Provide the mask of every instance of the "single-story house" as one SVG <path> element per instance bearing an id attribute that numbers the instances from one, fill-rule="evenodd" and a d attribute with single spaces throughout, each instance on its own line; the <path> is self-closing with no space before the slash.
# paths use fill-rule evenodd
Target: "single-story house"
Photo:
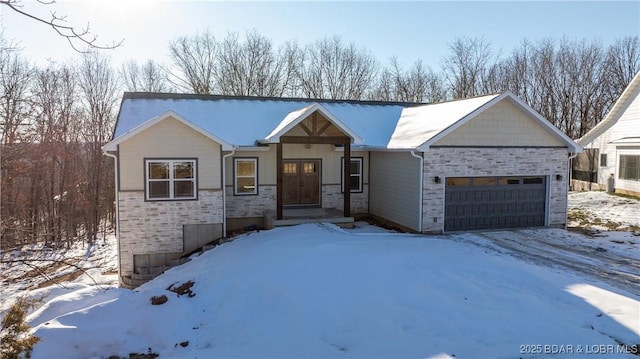
<path id="1" fill-rule="evenodd" d="M 145 278 L 203 243 L 225 236 L 228 231 L 253 225 L 259 228 L 295 218 L 297 212 L 325 209 L 353 222 L 353 217 L 368 216 L 416 233 L 437 233 L 468 230 L 543 226 L 564 228 L 566 224 L 569 157 L 582 150 L 579 146 L 511 92 L 433 104 L 270 98 L 148 93 L 124 93 L 112 140 L 104 146 L 105 154 L 114 158 L 116 174 L 117 234 L 119 242 L 119 272 L 123 285 L 131 285 L 131 278 Z"/>
<path id="2" fill-rule="evenodd" d="M 574 160 L 572 186 L 574 190 L 602 190 L 640 196 L 640 71 L 634 77 L 604 119 L 576 142 L 584 147 L 585 151 Z"/>

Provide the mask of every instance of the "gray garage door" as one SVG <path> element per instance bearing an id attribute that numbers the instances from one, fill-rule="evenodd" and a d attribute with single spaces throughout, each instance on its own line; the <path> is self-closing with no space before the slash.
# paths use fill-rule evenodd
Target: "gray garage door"
<path id="1" fill-rule="evenodd" d="M 546 197 L 546 183 L 544 176 L 530 176 L 526 177 L 465 177 L 447 178 L 445 190 L 445 231 L 454 231 L 478 229 L 519 228 L 524 227 L 544 226 L 545 222 Z"/>

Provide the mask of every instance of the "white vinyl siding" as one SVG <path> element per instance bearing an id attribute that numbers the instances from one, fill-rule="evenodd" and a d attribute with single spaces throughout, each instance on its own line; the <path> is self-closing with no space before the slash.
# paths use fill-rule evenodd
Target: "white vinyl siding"
<path id="1" fill-rule="evenodd" d="M 617 141 L 626 138 L 636 138 L 640 137 L 640 86 L 636 91 L 629 96 L 633 96 L 628 101 L 628 107 L 624 108 L 614 124 L 598 137 L 594 139 L 591 143 L 585 144 L 585 148 L 595 148 L 599 149 L 599 154 L 607 156 L 607 160 L 606 165 L 601 164 L 598 168 L 598 183 L 601 189 L 605 189 L 609 178 L 613 174 L 615 181 L 615 189 L 636 193 L 640 193 L 640 181 L 628 180 L 623 179 L 619 172 L 620 168 L 620 155 L 640 155 L 640 148 L 637 143 L 621 143 Z"/>
<path id="2" fill-rule="evenodd" d="M 370 213 L 374 215 L 420 232 L 419 223 L 419 216 L 421 215 L 420 200 L 421 185 L 420 180 L 421 161 L 413 156 L 408 152 L 370 152 L 370 159 L 369 189 L 370 197 Z"/>

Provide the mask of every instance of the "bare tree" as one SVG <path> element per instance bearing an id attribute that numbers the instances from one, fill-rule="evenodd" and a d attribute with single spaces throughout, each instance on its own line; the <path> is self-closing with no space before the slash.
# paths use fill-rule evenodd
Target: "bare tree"
<path id="1" fill-rule="evenodd" d="M 292 76 L 285 47 L 276 54 L 270 40 L 254 30 L 246 33 L 244 41 L 241 41 L 237 33 L 231 33 L 224 39 L 218 48 L 218 52 L 216 76 L 218 86 L 222 94 L 252 96 L 282 96 L 290 85 Z"/>
<path id="2" fill-rule="evenodd" d="M 612 82 L 611 84 L 614 88 L 615 93 L 622 93 L 625 87 L 630 83 L 632 79 L 640 70 L 640 36 L 628 37 L 617 40 L 614 44 L 610 46 L 607 52 L 607 73 Z"/>
<path id="3" fill-rule="evenodd" d="M 313 98 L 344 99 L 360 99 L 364 97 L 367 91 L 371 87 L 376 74 L 377 63 L 374 57 L 364 48 L 359 48 L 353 43 L 345 45 L 339 36 L 325 38 L 306 48 L 297 61 L 296 73 L 301 86 L 303 96 Z"/>
<path id="4" fill-rule="evenodd" d="M 443 66 L 445 77 L 449 84 L 451 95 L 455 99 L 475 96 L 483 94 L 482 90 L 485 79 L 485 72 L 492 60 L 493 54 L 489 43 L 482 38 L 458 38 L 450 46 L 451 54 L 444 59 Z"/>
<path id="5" fill-rule="evenodd" d="M 446 99 L 446 92 L 443 82 L 440 77 L 431 70 L 428 66 L 424 66 L 420 60 L 416 61 L 410 69 L 406 71 L 402 69 L 396 58 L 392 58 L 389 64 L 382 72 L 376 89 L 373 93 L 375 98 L 382 100 L 387 100 L 410 102 L 438 102 Z"/>
<path id="6" fill-rule="evenodd" d="M 187 36 L 180 37 L 172 41 L 169 46 L 170 54 L 175 70 L 168 70 L 169 80 L 178 90 L 200 94 L 213 94 L 215 89 L 216 49 L 218 45 L 214 36 L 208 31 L 203 33 Z"/>
<path id="7" fill-rule="evenodd" d="M 135 92 L 139 91 L 146 92 L 168 92 L 169 88 L 166 75 L 164 68 L 152 60 L 149 60 L 140 66 L 136 61 L 131 60 L 121 66 L 119 74 L 123 81 L 126 90 Z"/>
<path id="8" fill-rule="evenodd" d="M 24 10 L 20 0 L 0 0 L 0 5 L 3 5 L 19 14 L 31 19 L 38 23 L 44 24 L 50 27 L 59 35 L 67 40 L 73 49 L 79 52 L 87 52 L 78 48 L 78 45 L 86 46 L 89 49 L 113 49 L 119 47 L 124 42 L 124 38 L 118 42 L 114 42 L 110 44 L 102 44 L 98 43 L 98 36 L 92 34 L 88 22 L 85 27 L 79 27 L 71 26 L 66 24 L 66 16 L 60 16 L 55 12 L 51 12 L 48 19 L 31 13 Z M 55 0 L 38 0 L 37 3 L 43 6 L 55 4 Z"/>
<path id="9" fill-rule="evenodd" d="M 17 53 L 6 49 L 0 49 L 0 131 L 1 144 L 12 144 L 17 142 L 23 132 L 21 130 L 26 124 L 30 110 L 29 93 L 30 78 L 33 72 L 33 67 L 29 64 L 27 60 Z"/>
<path id="10" fill-rule="evenodd" d="M 96 53 L 84 54 L 78 70 L 79 91 L 84 110 L 82 135 L 83 149 L 86 159 L 83 163 L 83 172 L 87 177 L 80 190 L 87 194 L 88 201 L 85 222 L 87 226 L 87 238 L 91 241 L 95 240 L 102 220 L 108 213 L 113 211 L 113 181 L 111 169 L 103 155 L 101 148 L 109 139 L 114 121 L 118 92 L 116 76 L 108 58 Z"/>
<path id="11" fill-rule="evenodd" d="M 34 222 L 31 218 L 33 214 L 28 202 L 30 182 L 24 180 L 29 178 L 29 165 L 23 160 L 27 155 L 28 149 L 25 143 L 29 141 L 27 132 L 33 107 L 30 98 L 31 94 L 29 90 L 33 69 L 31 65 L 20 55 L 3 47 L 0 51 L 0 185 L 0 219 L 0 236 L 3 244 L 14 245 L 33 238 L 33 228 Z"/>
<path id="12" fill-rule="evenodd" d="M 77 179 L 82 177 L 78 170 L 78 162 L 80 155 L 80 147 L 78 135 L 80 129 L 78 100 L 75 94 L 77 89 L 76 78 L 72 67 L 50 63 L 47 67 L 36 72 L 33 89 L 35 109 L 33 131 L 35 143 L 30 146 L 38 150 L 38 154 L 29 160 L 33 164 L 32 175 L 40 201 L 34 204 L 40 208 L 42 229 L 41 234 L 47 243 L 60 245 L 64 239 L 68 246 L 77 233 L 79 221 L 75 209 L 80 196 L 77 192 Z"/>

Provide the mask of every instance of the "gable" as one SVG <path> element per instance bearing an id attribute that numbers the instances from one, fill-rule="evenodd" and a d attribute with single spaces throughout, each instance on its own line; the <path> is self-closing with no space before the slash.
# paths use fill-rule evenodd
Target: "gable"
<path id="1" fill-rule="evenodd" d="M 608 130 L 616 124 L 620 117 L 627 117 L 622 120 L 632 127 L 632 132 L 631 137 L 638 133 L 638 126 L 637 122 L 640 117 L 640 111 L 638 108 L 638 97 L 640 97 L 640 72 L 638 72 L 625 89 L 604 119 L 577 141 L 580 145 L 590 147 L 603 147 L 602 143 L 607 143 L 611 137 Z M 628 122 L 634 123 L 633 118 L 636 117 L 635 126 Z M 598 142 L 596 145 L 594 142 Z"/>
<path id="2" fill-rule="evenodd" d="M 180 121 L 172 117 L 168 117 L 156 123 L 119 144 L 120 172 L 121 190 L 142 190 L 144 186 L 144 158 L 198 158 L 199 188 L 210 189 L 220 188 L 220 155 L 221 145 L 217 143 Z"/>
<path id="3" fill-rule="evenodd" d="M 567 147 L 557 136 L 544 127 L 535 119 L 513 104 L 509 99 L 505 98 L 483 111 L 436 142 L 431 146 L 515 146 L 520 147 L 533 146 L 552 147 Z"/>
<path id="4" fill-rule="evenodd" d="M 323 115 L 317 111 L 303 120 L 290 130 L 283 135 L 288 136 L 319 136 L 323 137 L 330 136 L 347 136 L 343 131 L 336 126 L 328 119 Z"/>
<path id="5" fill-rule="evenodd" d="M 640 87 L 638 87 L 632 97 L 627 100 L 625 104 L 627 106 L 622 106 L 617 118 L 610 120 L 607 127 L 603 132 L 586 144 L 587 147 L 594 148 L 599 148 L 603 151 L 606 151 L 608 146 L 611 151 L 614 145 L 622 145 L 625 143 L 635 143 L 640 142 Z"/>
<path id="6" fill-rule="evenodd" d="M 217 146 L 221 144 L 208 138 L 201 133 L 186 125 L 172 116 L 168 117 L 156 123 L 128 138 L 121 142 L 120 145 L 127 145 L 134 142 L 142 142 L 152 147 L 158 147 L 159 151 L 168 145 L 176 144 L 194 141 L 202 146 L 207 142 L 212 142 Z M 153 144 L 161 144 L 159 146 Z"/>
<path id="7" fill-rule="evenodd" d="M 299 134 L 299 136 L 306 136 L 318 138 L 331 136 L 325 132 L 328 131 L 337 134 L 337 137 L 341 137 L 351 141 L 352 143 L 359 144 L 363 144 L 363 139 L 339 119 L 332 114 L 320 104 L 315 103 L 306 107 L 290 112 L 275 128 L 269 135 L 264 138 L 264 142 L 269 143 L 278 143 L 283 135 L 294 136 L 291 131 L 298 127 L 293 133 L 300 133 L 299 130 L 302 130 L 304 134 Z"/>

